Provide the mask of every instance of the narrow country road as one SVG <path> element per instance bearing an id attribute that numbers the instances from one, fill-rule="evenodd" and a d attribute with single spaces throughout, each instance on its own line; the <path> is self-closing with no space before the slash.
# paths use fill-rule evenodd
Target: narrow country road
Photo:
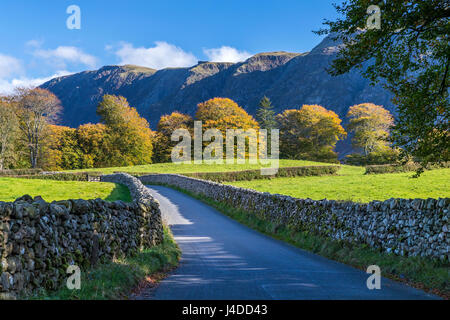
<path id="1" fill-rule="evenodd" d="M 169 277 L 162 281 L 159 286 L 151 295 L 151 299 L 226 300 L 231 299 L 235 300 L 300 299 L 432 299 L 436 297 L 402 284 L 382 278 L 380 290 L 369 290 L 365 284 L 369 275 L 364 272 L 307 252 L 263 235 L 244 226 L 225 216 L 209 206 L 180 192 L 165 187 L 149 186 L 154 197 L 159 200 L 163 217 L 171 227 L 174 236 L 182 251 L 181 265 Z"/>

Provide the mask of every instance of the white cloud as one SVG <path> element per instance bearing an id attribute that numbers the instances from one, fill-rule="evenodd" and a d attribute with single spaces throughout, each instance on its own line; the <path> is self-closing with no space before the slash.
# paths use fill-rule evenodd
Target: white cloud
<path id="1" fill-rule="evenodd" d="M 0 79 L 14 75 L 20 74 L 23 72 L 23 68 L 22 64 L 19 60 L 15 58 L 10 56 L 4 55 L 0 53 Z"/>
<path id="2" fill-rule="evenodd" d="M 72 74 L 73 73 L 63 70 L 65 71 L 59 71 L 52 75 L 47 77 L 39 78 L 29 78 L 25 77 L 17 78 L 10 80 L 0 79 L 0 94 L 6 95 L 13 93 L 15 88 L 20 87 L 36 87 L 54 78 Z"/>
<path id="3" fill-rule="evenodd" d="M 39 49 L 34 52 L 34 56 L 49 60 L 49 63 L 56 64 L 60 67 L 65 67 L 67 62 L 84 64 L 90 68 L 96 68 L 97 64 L 97 59 L 93 56 L 85 53 L 80 49 L 76 47 L 68 46 L 60 46 L 53 50 L 49 50 Z"/>
<path id="4" fill-rule="evenodd" d="M 27 41 L 25 45 L 27 46 L 25 47 L 29 47 L 38 48 L 42 46 L 43 42 L 42 40 L 38 40 L 35 39 Z"/>
<path id="5" fill-rule="evenodd" d="M 148 48 L 142 47 L 134 48 L 132 44 L 126 43 L 122 43 L 120 48 L 114 53 L 121 59 L 119 64 L 132 64 L 157 69 L 161 69 L 169 67 L 188 67 L 197 64 L 198 60 L 193 54 L 185 52 L 180 48 L 166 42 L 156 42 L 154 47 Z"/>
<path id="6" fill-rule="evenodd" d="M 227 46 L 223 46 L 219 48 L 205 49 L 203 51 L 210 61 L 215 62 L 232 62 L 234 63 L 244 61 L 253 55 L 246 51 L 240 51 L 234 48 Z"/>

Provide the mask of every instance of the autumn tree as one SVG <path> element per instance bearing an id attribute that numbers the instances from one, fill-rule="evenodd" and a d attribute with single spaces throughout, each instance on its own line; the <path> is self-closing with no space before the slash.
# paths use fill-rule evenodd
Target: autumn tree
<path id="1" fill-rule="evenodd" d="M 214 98 L 199 104 L 196 114 L 196 120 L 202 120 L 203 131 L 210 129 L 217 129 L 222 133 L 222 137 L 225 149 L 226 141 L 226 134 L 228 129 L 240 129 L 244 131 L 251 129 L 259 129 L 259 126 L 255 119 L 250 115 L 233 100 L 226 98 Z M 245 137 L 245 152 L 248 157 L 249 144 L 250 146 L 250 140 L 255 140 L 251 142 L 253 144 L 257 143 L 257 142 L 255 137 Z M 235 138 L 236 143 L 239 141 Z M 224 149 L 224 155 L 226 151 Z M 236 152 L 232 152 L 236 155 Z"/>
<path id="2" fill-rule="evenodd" d="M 107 135 L 107 129 L 105 125 L 101 123 L 95 124 L 87 123 L 89 124 L 80 125 L 76 131 L 76 138 L 80 149 L 83 155 L 81 160 L 83 168 L 93 168 L 106 167 L 109 161 L 109 156 L 112 152 L 112 147 L 109 143 Z"/>
<path id="3" fill-rule="evenodd" d="M 378 150 L 386 149 L 389 145 L 388 139 L 390 130 L 394 123 L 394 120 L 390 112 L 381 106 L 370 103 L 362 103 L 364 104 L 355 105 L 349 108 L 347 116 L 349 119 L 348 130 L 353 133 L 352 143 L 354 147 L 362 150 L 365 155 Z"/>
<path id="4" fill-rule="evenodd" d="M 450 157 L 449 118 L 449 93 L 450 37 L 449 26 L 450 8 L 448 1 L 436 0 L 417 0 L 407 1 L 389 0 L 375 2 L 379 9 L 378 14 L 380 25 L 374 28 L 369 7 L 372 3 L 366 0 L 348 0 L 335 5 L 340 17 L 333 21 L 325 21 L 326 28 L 317 33 L 330 34 L 332 38 L 344 43 L 329 71 L 333 75 L 342 75 L 355 68 L 361 69 L 364 76 L 375 83 L 381 81 L 394 95 L 393 103 L 397 106 L 398 117 L 392 132 L 394 143 L 423 163 L 448 161 Z"/>
<path id="5" fill-rule="evenodd" d="M 318 105 L 305 105 L 300 109 L 294 109 L 286 110 L 281 114 L 276 117 L 280 130 L 280 152 L 283 157 L 298 159 L 306 159 L 324 161 L 337 161 L 337 155 L 333 150 L 337 142 L 346 137 L 346 133 L 344 129 L 341 125 L 341 120 L 336 113 Z"/>
<path id="6" fill-rule="evenodd" d="M 37 167 L 42 144 L 45 136 L 47 125 L 55 123 L 62 109 L 59 99 L 54 94 L 47 90 L 38 88 L 30 89 L 19 88 L 14 98 L 15 103 L 17 103 L 16 114 L 18 119 L 19 127 L 29 151 L 31 167 L 35 168 Z"/>
<path id="7" fill-rule="evenodd" d="M 159 163 L 170 162 L 172 149 L 178 142 L 171 142 L 171 137 L 173 132 L 178 129 L 185 129 L 189 130 L 192 135 L 193 125 L 193 120 L 191 116 L 177 112 L 174 112 L 169 115 L 165 115 L 161 117 L 157 127 L 157 131 L 154 136 L 154 148 L 153 161 Z"/>
<path id="8" fill-rule="evenodd" d="M 129 106 L 128 102 L 124 97 L 111 95 L 105 95 L 97 108 L 97 113 L 106 127 L 107 137 L 107 142 L 110 147 L 107 164 L 110 166 L 122 166 L 139 165 L 151 163 L 152 155 L 152 143 L 151 138 L 152 134 L 148 122 L 144 118 L 140 117 L 136 109 Z"/>
<path id="9" fill-rule="evenodd" d="M 41 160 L 42 168 L 49 170 L 59 170 L 80 169 L 84 168 L 83 161 L 83 154 L 79 146 L 77 138 L 77 129 L 63 126 L 52 125 L 48 125 L 46 138 L 43 144 L 44 153 Z"/>
<path id="10" fill-rule="evenodd" d="M 250 129 L 248 128 L 258 129 L 259 126 L 255 119 L 251 116 L 233 100 L 226 98 L 214 98 L 199 104 L 196 114 L 196 119 L 202 121 L 204 129 L 211 128 L 216 128 L 225 133 L 227 129 Z"/>
<path id="11" fill-rule="evenodd" d="M 3 170 L 8 164 L 12 164 L 16 156 L 14 151 L 18 139 L 17 135 L 18 131 L 18 120 L 16 116 L 13 104 L 8 101 L 8 99 L 0 97 L 0 170 Z"/>

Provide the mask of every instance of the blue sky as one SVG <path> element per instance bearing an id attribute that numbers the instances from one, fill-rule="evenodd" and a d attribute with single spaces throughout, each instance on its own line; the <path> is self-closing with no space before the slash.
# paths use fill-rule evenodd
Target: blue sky
<path id="1" fill-rule="evenodd" d="M 1 0 L 0 5 L 0 93 L 10 92 L 15 85 L 37 85 L 55 76 L 93 69 L 106 65 L 119 64 L 137 64 L 158 69 L 169 67 L 182 67 L 194 65 L 200 60 L 237 62 L 259 52 L 278 51 L 304 52 L 310 50 L 322 40 L 311 31 L 321 27 L 323 19 L 332 19 L 337 16 L 332 4 L 340 0 L 153 0 L 69 0 Z M 65 24 L 70 15 L 65 12 L 70 5 L 77 5 L 81 10 L 81 30 L 69 30 Z"/>

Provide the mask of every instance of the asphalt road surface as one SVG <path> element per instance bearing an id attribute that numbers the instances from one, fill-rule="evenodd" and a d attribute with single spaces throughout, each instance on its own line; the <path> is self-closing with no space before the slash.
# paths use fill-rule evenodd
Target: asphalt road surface
<path id="1" fill-rule="evenodd" d="M 224 300 L 316 299 L 435 299 L 436 297 L 397 282 L 382 278 L 381 289 L 368 290 L 366 282 L 370 275 L 363 271 L 332 261 L 270 238 L 240 224 L 207 205 L 182 193 L 169 188 L 157 186 L 149 186 L 153 195 L 160 202 L 163 219 L 170 225 L 176 241 L 182 250 L 182 259 L 179 267 L 152 292 L 151 299 Z"/>

